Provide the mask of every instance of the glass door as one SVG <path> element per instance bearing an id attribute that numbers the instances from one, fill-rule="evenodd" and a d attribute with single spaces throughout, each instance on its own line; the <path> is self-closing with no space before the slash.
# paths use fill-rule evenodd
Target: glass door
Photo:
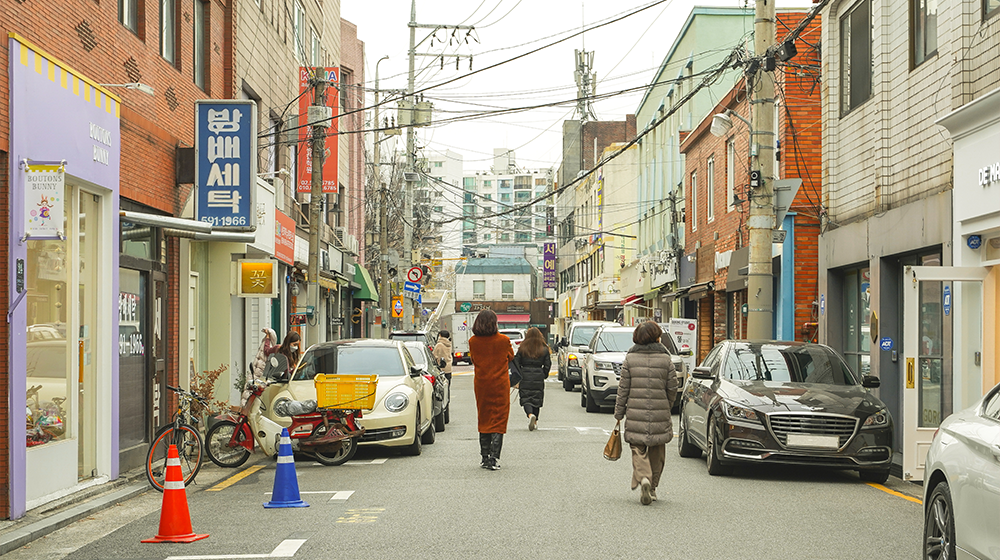
<path id="1" fill-rule="evenodd" d="M 982 378 L 983 301 L 982 282 L 987 272 L 986 268 L 972 267 L 906 266 L 904 270 L 904 318 L 903 457 L 903 479 L 922 481 L 926 455 L 935 431 L 943 419 L 953 412 L 970 406 L 981 396 Z"/>
<path id="2" fill-rule="evenodd" d="M 97 308 L 99 285 L 98 279 L 100 247 L 100 196 L 83 190 L 79 190 L 77 223 L 78 257 L 77 294 L 79 299 L 78 303 L 79 338 L 77 342 L 78 424 L 78 480 L 94 477 L 97 471 L 98 375 L 96 365 L 96 340 L 108 340 L 98 335 L 97 323 L 100 315 Z"/>

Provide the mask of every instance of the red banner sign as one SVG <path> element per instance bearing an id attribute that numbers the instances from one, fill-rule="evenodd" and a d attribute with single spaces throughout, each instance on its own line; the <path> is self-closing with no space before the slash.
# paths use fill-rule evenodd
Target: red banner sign
<path id="1" fill-rule="evenodd" d="M 338 145 L 339 85 L 339 67 L 329 67 L 325 69 L 327 83 L 326 93 L 326 105 L 331 107 L 333 118 L 326 130 L 322 188 L 324 193 L 337 193 L 339 189 L 338 174 Z M 298 129 L 299 137 L 297 164 L 298 171 L 297 184 L 297 192 L 304 193 L 312 192 L 312 153 L 310 139 L 312 127 L 303 126 Z M 309 106 L 313 104 L 314 92 L 310 83 L 310 67 L 300 67 L 300 83 L 299 112 L 301 124 L 308 122 L 306 117 Z"/>
<path id="2" fill-rule="evenodd" d="M 296 224 L 294 219 L 285 215 L 280 210 L 275 210 L 275 253 L 274 255 L 277 259 L 290 265 L 294 265 L 294 257 Z"/>

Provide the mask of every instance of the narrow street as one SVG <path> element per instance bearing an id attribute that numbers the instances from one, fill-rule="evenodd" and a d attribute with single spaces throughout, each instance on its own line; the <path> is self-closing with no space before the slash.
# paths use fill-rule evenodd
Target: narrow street
<path id="1" fill-rule="evenodd" d="M 598 557 L 725 559 L 737 557 L 911 559 L 920 556 L 921 524 L 920 487 L 891 478 L 884 489 L 861 482 L 855 473 L 818 469 L 745 469 L 730 477 L 709 477 L 703 459 L 682 459 L 670 443 L 658 501 L 647 507 L 640 506 L 637 493 L 629 491 L 630 464 L 627 456 L 616 463 L 604 460 L 601 452 L 614 421 L 610 411 L 588 415 L 580 405 L 579 391 L 567 393 L 551 374 L 537 432 L 529 432 L 515 401 L 498 473 L 480 469 L 471 366 L 457 367 L 453 380 L 451 423 L 419 457 L 401 457 L 396 452 L 364 447 L 351 462 L 338 468 L 302 461 L 295 463 L 301 496 L 311 507 L 299 509 L 263 509 L 273 487 L 275 463 L 256 453 L 241 469 L 228 471 L 207 463 L 187 495 L 194 532 L 211 536 L 191 544 L 140 544 L 157 532 L 161 495 L 152 491 L 49 535 L 7 555 L 4 560 L 219 558 L 569 558 Z"/>

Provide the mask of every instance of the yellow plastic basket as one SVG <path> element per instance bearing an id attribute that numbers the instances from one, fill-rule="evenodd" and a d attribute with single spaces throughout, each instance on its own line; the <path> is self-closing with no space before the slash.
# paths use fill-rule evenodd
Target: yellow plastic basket
<path id="1" fill-rule="evenodd" d="M 317 395 L 317 402 L 319 407 L 330 408 L 355 409 L 373 409 L 375 402 L 376 390 L 378 375 L 317 374 L 314 379 Z"/>

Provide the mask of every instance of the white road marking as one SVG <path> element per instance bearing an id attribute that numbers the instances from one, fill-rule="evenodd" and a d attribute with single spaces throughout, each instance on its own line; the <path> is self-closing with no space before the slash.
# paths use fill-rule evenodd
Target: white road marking
<path id="1" fill-rule="evenodd" d="M 348 500 L 355 491 L 337 491 L 330 499 L 330 501 L 344 501 Z"/>
<path id="2" fill-rule="evenodd" d="M 280 543 L 270 554 L 246 554 L 224 555 L 170 556 L 165 560 L 227 560 L 244 559 L 267 558 L 293 558 L 297 551 L 306 541 L 306 539 L 286 539 Z"/>
<path id="3" fill-rule="evenodd" d="M 346 465 L 350 465 L 354 466 L 363 465 L 378 465 L 386 463 L 388 458 L 382 457 L 384 458 L 377 458 L 370 461 L 349 461 L 343 464 Z"/>

